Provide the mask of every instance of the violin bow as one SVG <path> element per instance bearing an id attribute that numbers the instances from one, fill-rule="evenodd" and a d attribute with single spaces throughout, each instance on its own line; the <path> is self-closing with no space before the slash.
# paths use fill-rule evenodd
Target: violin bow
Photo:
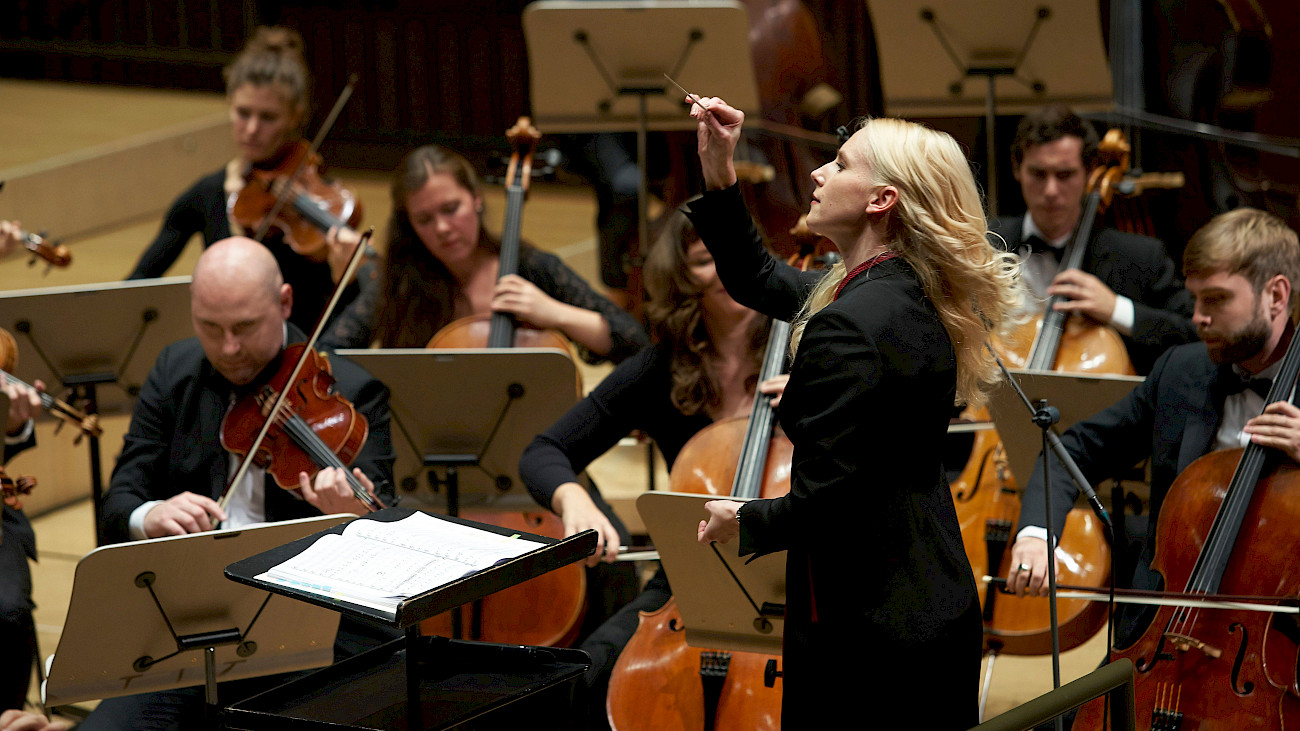
<path id="1" fill-rule="evenodd" d="M 1114 588 L 1115 602 L 1132 604 L 1268 612 L 1282 614 L 1300 614 L 1300 606 L 1273 603 L 1296 599 L 1293 597 L 1279 596 L 1204 594 L 1181 592 L 1153 591 Z M 1110 595 L 1093 587 L 1064 584 L 1058 586 L 1057 598 L 1093 601 L 1110 601 Z M 987 575 L 981 578 L 983 582 L 999 587 L 1000 593 L 1013 594 L 1006 586 L 1006 579 Z"/>
<path id="2" fill-rule="evenodd" d="M 333 106 L 309 147 L 307 153 L 303 155 L 283 185 L 274 205 L 263 219 L 253 237 L 255 241 L 261 242 L 278 214 L 292 196 L 293 183 L 297 181 L 307 161 L 312 158 L 332 128 L 342 110 L 349 100 L 359 78 L 358 74 L 354 73 L 349 76 L 348 82 L 340 93 Z"/>
<path id="3" fill-rule="evenodd" d="M 286 382 L 290 385 L 296 381 L 303 366 L 310 356 L 332 313 L 341 299 L 344 290 L 354 276 L 364 256 L 373 231 L 371 226 L 361 237 L 342 276 L 336 286 L 326 307 L 318 319 L 300 357 Z M 267 413 L 267 417 L 232 478 L 227 484 L 217 503 L 224 512 L 233 496 L 231 488 L 243 480 L 272 425 L 278 421 L 290 391 L 287 387 L 280 390 Z M 382 505 L 373 497 L 357 495 L 358 499 L 373 510 L 381 509 Z"/>

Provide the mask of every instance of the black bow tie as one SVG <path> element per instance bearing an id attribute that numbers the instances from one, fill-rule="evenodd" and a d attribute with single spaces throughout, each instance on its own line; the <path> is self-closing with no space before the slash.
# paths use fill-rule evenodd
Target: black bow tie
<path id="1" fill-rule="evenodd" d="M 1049 254 L 1059 263 L 1063 257 L 1064 247 L 1054 247 L 1038 235 L 1031 235 L 1023 242 L 1022 246 L 1027 246 L 1031 253 L 1045 253 Z"/>
<path id="2" fill-rule="evenodd" d="M 1220 376 L 1219 383 L 1224 395 L 1232 395 L 1240 393 L 1248 389 L 1267 399 L 1272 386 L 1272 378 L 1245 378 L 1240 376 L 1229 367 Z"/>

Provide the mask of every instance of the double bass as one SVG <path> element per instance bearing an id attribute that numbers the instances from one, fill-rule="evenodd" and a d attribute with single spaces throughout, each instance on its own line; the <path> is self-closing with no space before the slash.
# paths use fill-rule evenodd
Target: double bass
<path id="1" fill-rule="evenodd" d="M 995 430 L 978 432 L 969 462 L 952 488 L 966 551 L 976 577 L 988 574 L 1007 575 L 1011 567 L 1009 548 L 1020 509 L 1018 487 L 1007 467 L 1004 449 Z M 1111 328 L 1053 309 L 1059 297 L 1051 298 L 1044 314 L 1022 327 L 1011 340 L 994 346 L 1011 367 L 1086 373 L 1136 374 L 1118 334 Z M 1041 597 L 1016 597 L 1000 593 L 988 583 L 980 596 L 989 651 L 1013 654 L 1044 654 L 1051 651 L 1049 599 Z M 1110 578 L 1110 553 L 1100 521 L 1086 509 L 1071 509 L 1055 551 L 1061 583 L 1093 587 L 1103 587 Z M 1080 223 L 1061 263 L 1061 269 L 1081 269 L 1096 218 L 1115 194 L 1128 166 L 1129 147 L 1119 130 L 1110 130 L 1099 148 L 1105 162 L 1091 173 Z M 1064 650 L 1081 645 L 1106 624 L 1106 606 L 1081 599 L 1063 599 L 1058 604 L 1060 648 Z M 988 410 L 981 410 L 974 418 L 988 420 Z"/>
<path id="2" fill-rule="evenodd" d="M 422 621 L 422 633 L 449 636 L 457 634 L 471 640 L 535 645 L 562 646 L 574 643 L 586 612 L 587 582 L 585 569 L 580 563 L 564 567 L 490 595 L 460 609 L 463 616 L 469 616 L 468 627 L 458 630 L 449 612 Z M 572 354 L 572 348 L 559 332 L 519 327 L 510 314 L 496 312 L 462 318 L 451 323 L 435 334 L 428 344 L 428 348 L 470 348 L 553 347 Z M 499 255 L 498 278 L 517 272 L 523 206 L 531 176 L 532 159 L 541 135 L 523 116 L 506 134 L 514 149 L 507 171 L 507 207 Z M 516 529 L 557 539 L 565 537 L 563 523 L 554 513 L 542 509 L 522 512 L 464 511 L 462 517 L 481 522 Z"/>
<path id="3" fill-rule="evenodd" d="M 1300 467 L 1277 451 L 1253 443 L 1242 449 L 1219 450 L 1203 456 L 1187 467 L 1172 484 L 1160 509 L 1151 569 L 1163 577 L 1166 593 L 1192 600 L 1223 594 L 1265 598 L 1266 603 L 1294 607 L 1300 598 L 1300 554 L 1295 527 L 1300 519 Z M 1112 657 L 1131 659 L 1136 671 L 1136 719 L 1138 728 L 1294 728 L 1300 725 L 1300 688 L 1297 667 L 1300 656 L 1300 631 L 1293 615 L 1233 609 L 1162 606 L 1139 639 L 1128 648 L 1113 648 Z M 1300 369 L 1300 339 L 1293 336 L 1265 402 L 1296 401 L 1293 392 Z M 1083 706 L 1075 720 L 1076 729 L 1103 729 L 1107 710 L 1100 699 Z"/>

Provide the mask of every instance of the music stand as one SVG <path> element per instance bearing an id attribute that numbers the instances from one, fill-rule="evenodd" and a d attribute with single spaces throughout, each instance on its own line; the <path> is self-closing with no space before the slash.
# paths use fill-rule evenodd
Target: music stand
<path id="1" fill-rule="evenodd" d="M 528 54 L 531 98 L 535 125 L 549 133 L 635 131 L 637 135 L 638 187 L 638 252 L 634 265 L 640 265 L 648 244 L 647 134 L 649 130 L 688 130 L 696 127 L 680 92 L 664 77 L 665 73 L 694 93 L 719 97 L 747 113 L 756 113 L 760 107 L 749 42 L 749 23 L 744 7 L 734 0 L 653 0 L 601 1 L 543 0 L 526 6 L 521 17 Z"/>
<path id="2" fill-rule="evenodd" d="M 582 559 L 595 552 L 597 536 L 591 529 L 560 540 L 446 516 L 432 516 L 488 532 L 530 540 L 541 547 L 400 601 L 393 613 L 261 579 L 263 573 L 303 551 L 325 533 L 342 533 L 341 525 L 231 564 L 225 572 L 228 579 L 406 631 L 405 636 L 309 676 L 240 702 L 227 713 L 241 729 L 416 729 L 449 727 L 544 692 L 571 701 L 582 698 L 577 685 L 590 663 L 585 653 L 575 650 L 470 643 L 421 637 L 419 621 Z M 391 507 L 356 520 L 398 521 L 416 511 Z M 538 719 L 555 718 L 566 728 L 571 718 L 544 712 Z"/>
<path id="3" fill-rule="evenodd" d="M 76 400 L 85 400 L 87 415 L 129 411 L 159 352 L 170 343 L 194 335 L 190 318 L 189 276 L 147 280 L 29 289 L 0 292 L 0 326 L 10 330 L 18 344 L 19 362 L 15 375 L 30 383 L 42 379 L 52 393 L 74 390 Z M 103 484 L 99 439 L 90 435 L 88 440 L 97 543 L 103 544 L 100 525 Z"/>
<path id="4" fill-rule="evenodd" d="M 77 566 L 69 610 L 44 690 L 47 706 L 207 684 L 209 704 L 215 704 L 215 683 L 319 667 L 333 662 L 333 642 L 340 615 L 259 590 L 235 585 L 222 577 L 226 565 L 346 521 L 351 516 L 335 515 L 100 547 L 84 556 Z"/>
<path id="5" fill-rule="evenodd" d="M 1011 369 L 1011 373 L 1031 401 L 1045 399 L 1060 411 L 1061 417 L 1056 429 L 1063 431 L 1076 422 L 1092 416 L 1118 401 L 1145 379 L 1136 376 L 1079 374 Z M 1024 484 L 1032 473 L 1041 448 L 1041 430 L 1033 423 L 1020 398 L 1008 384 L 1002 384 L 993 393 L 989 402 L 989 410 L 1006 450 L 1010 471 Z"/>
<path id="6" fill-rule="evenodd" d="M 992 13 L 990 5 L 954 0 L 868 0 L 880 61 L 880 73 L 886 112 L 894 116 L 963 116 L 984 114 L 988 176 L 987 198 L 990 216 L 998 214 L 995 133 L 997 106 L 1018 115 L 1049 102 L 1064 102 L 1081 109 L 1098 110 L 1112 107 L 1112 86 L 1096 3 L 1073 0 L 1002 0 Z M 984 77 L 984 86 L 967 92 L 965 80 Z"/>
<path id="7" fill-rule="evenodd" d="M 695 647 L 781 655 L 782 647 L 785 594 L 785 551 L 769 554 L 750 561 L 738 557 L 739 541 L 701 546 L 695 538 L 699 521 L 708 515 L 703 504 L 719 496 L 665 492 L 644 493 L 636 499 L 637 508 L 658 551 L 684 624 L 686 644 Z"/>
<path id="8" fill-rule="evenodd" d="M 517 464 L 526 446 L 577 402 L 577 373 L 575 363 L 562 351 L 546 348 L 515 348 L 507 349 L 400 349 L 339 351 L 389 387 L 396 459 L 394 471 L 399 487 L 408 494 L 414 492 L 425 475 L 434 491 L 446 485 L 445 502 L 429 496 L 416 499 L 419 505 L 457 515 L 463 505 L 503 510 L 536 509 L 536 503 L 522 486 Z M 447 474 L 442 479 L 436 473 L 441 469 Z"/>

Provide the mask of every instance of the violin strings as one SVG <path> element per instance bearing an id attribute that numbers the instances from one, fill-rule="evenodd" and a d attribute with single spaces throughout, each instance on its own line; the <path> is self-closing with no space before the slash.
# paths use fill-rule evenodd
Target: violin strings
<path id="1" fill-rule="evenodd" d="M 365 489 L 331 449 L 321 440 L 300 415 L 292 411 L 279 415 L 277 422 L 317 465 L 328 467 L 335 467 L 343 470 L 354 496 L 361 502 L 369 506 L 373 500 Z"/>

